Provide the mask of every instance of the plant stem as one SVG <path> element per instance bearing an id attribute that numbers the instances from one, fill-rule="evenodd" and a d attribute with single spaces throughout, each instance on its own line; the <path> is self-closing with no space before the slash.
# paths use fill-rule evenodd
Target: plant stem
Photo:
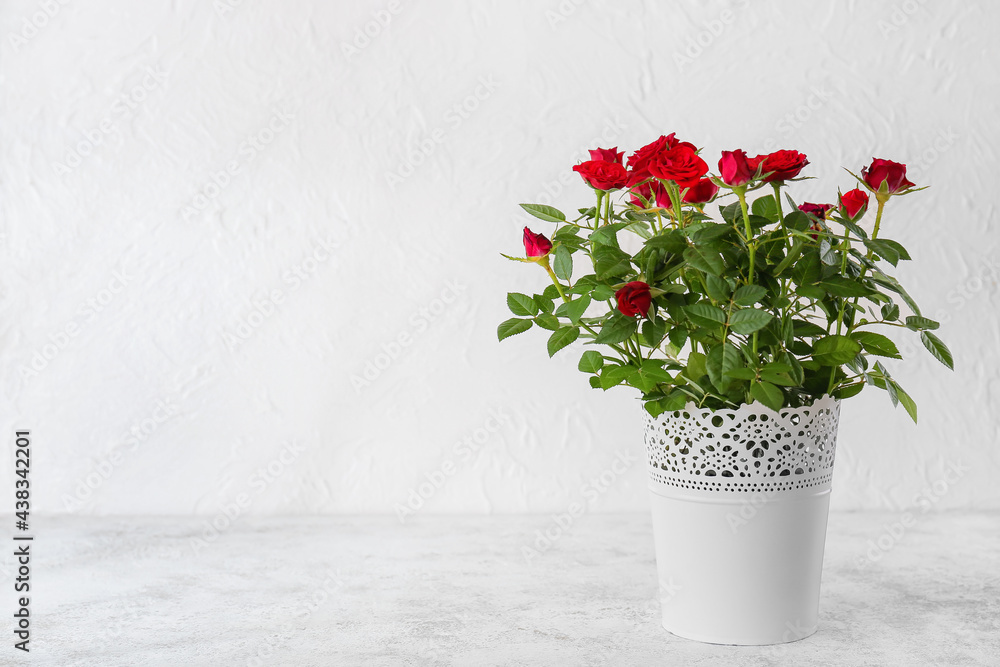
<path id="1" fill-rule="evenodd" d="M 568 303 L 570 300 L 563 291 L 562 286 L 548 262 L 546 256 L 546 261 L 542 265 L 548 274 L 556 288 L 559 295 L 563 300 L 563 301 Z"/>
<path id="2" fill-rule="evenodd" d="M 885 202 L 879 198 L 876 216 L 876 220 L 871 238 L 873 240 L 877 239 Z M 858 301 L 860 297 L 854 297 L 852 304 L 851 320 L 848 324 L 847 331 L 848 336 L 854 329 L 854 318 L 856 313 Z M 841 323 L 843 318 L 844 308 L 844 303 L 842 300 L 840 312 L 838 316 L 838 336 L 841 332 Z M 831 370 L 828 394 L 832 391 L 834 384 L 834 377 L 837 366 Z M 867 270 L 866 266 L 862 266 L 859 277 L 859 281 L 864 279 Z M 865 257 L 870 260 L 874 253 L 870 247 Z M 843 274 L 846 270 L 846 250 L 845 252 L 842 272 Z M 848 233 L 845 230 L 845 239 Z"/>
<path id="3" fill-rule="evenodd" d="M 776 181 L 771 183 L 774 191 L 774 196 L 778 217 L 778 221 L 780 225 L 783 221 L 783 214 L 780 196 L 780 183 Z"/>
<path id="4" fill-rule="evenodd" d="M 878 239 L 877 238 L 884 206 L 884 201 L 879 200 L 877 209 L 876 220 L 873 230 L 872 236 L 872 240 Z M 870 248 L 867 254 L 867 258 L 871 259 L 873 252 Z"/>
<path id="5" fill-rule="evenodd" d="M 843 240 L 845 246 L 842 250 L 841 274 L 843 277 L 846 273 L 847 261 L 848 253 L 850 248 L 849 231 L 845 228 Z M 841 297 L 837 323 L 837 335 L 841 334 L 843 318 L 847 299 Z"/>
<path id="6" fill-rule="evenodd" d="M 752 239 L 752 232 L 745 195 L 745 189 L 737 189 L 735 191 L 738 197 L 745 228 L 746 240 L 749 253 L 749 268 L 747 284 L 753 284 L 755 261 L 756 244 Z"/>
<path id="7" fill-rule="evenodd" d="M 742 215 L 745 227 L 746 238 L 749 254 L 749 269 L 748 273 L 747 284 L 754 284 L 754 275 L 755 261 L 756 243 L 752 238 L 752 231 L 748 211 L 744 187 L 735 190 L 739 200 Z M 752 352 L 756 358 L 757 353 L 758 333 L 755 331 L 752 336 Z"/>

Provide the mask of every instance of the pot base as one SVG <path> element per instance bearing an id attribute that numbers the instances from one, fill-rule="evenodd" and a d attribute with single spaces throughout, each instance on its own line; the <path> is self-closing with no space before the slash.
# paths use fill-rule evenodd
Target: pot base
<path id="1" fill-rule="evenodd" d="M 661 623 L 662 627 L 671 634 L 683 639 L 704 643 L 720 645 L 739 646 L 760 646 L 777 645 L 795 642 L 815 634 L 818 629 L 818 625 L 804 631 L 804 633 L 792 640 L 766 643 L 756 642 L 735 642 L 731 641 L 727 638 L 707 635 L 702 635 L 695 633 L 687 633 L 668 627 L 665 623 Z"/>
<path id="2" fill-rule="evenodd" d="M 806 495 L 800 494 L 786 498 L 757 497 L 712 499 L 651 494 L 663 627 L 677 636 L 711 643 L 741 645 L 763 645 L 785 643 L 801 639 L 816 632 L 823 555 L 829 504 L 829 490 Z"/>

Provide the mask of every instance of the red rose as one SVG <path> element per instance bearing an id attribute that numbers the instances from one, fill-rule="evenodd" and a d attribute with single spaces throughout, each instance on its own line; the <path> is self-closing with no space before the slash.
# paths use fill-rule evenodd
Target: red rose
<path id="1" fill-rule="evenodd" d="M 735 187 L 743 186 L 751 180 L 756 172 L 757 166 L 756 162 L 750 159 L 742 149 L 732 151 L 723 151 L 719 163 L 721 179 L 728 185 Z"/>
<path id="2" fill-rule="evenodd" d="M 852 220 L 863 215 L 869 202 L 869 195 L 861 189 L 857 188 L 846 193 L 840 195 L 840 213 L 847 219 Z"/>
<path id="3" fill-rule="evenodd" d="M 627 317 L 641 316 L 646 317 L 652 300 L 649 285 L 640 281 L 634 281 L 626 284 L 615 293 L 619 311 Z"/>
<path id="4" fill-rule="evenodd" d="M 715 197 L 718 192 L 719 188 L 711 179 L 703 178 L 694 185 L 689 188 L 682 198 L 684 202 L 697 204 L 709 202 Z"/>
<path id="5" fill-rule="evenodd" d="M 578 172 L 591 187 L 600 190 L 615 190 L 624 187 L 628 180 L 628 174 L 624 166 L 619 163 L 596 160 L 591 160 L 573 167 L 574 171 Z"/>
<path id="6" fill-rule="evenodd" d="M 628 159 L 628 166 L 631 171 L 636 172 L 646 172 L 649 161 L 656 155 L 679 146 L 685 146 L 696 151 L 696 147 L 688 142 L 679 142 L 675 137 L 675 133 L 672 133 L 666 136 L 661 136 L 656 140 L 634 152 Z"/>
<path id="7" fill-rule="evenodd" d="M 548 254 L 552 247 L 552 243 L 542 234 L 536 234 L 530 231 L 529 227 L 524 227 L 523 236 L 523 241 L 527 258 L 542 257 Z"/>
<path id="8" fill-rule="evenodd" d="M 651 180 L 637 185 L 633 185 L 630 189 L 630 197 L 632 205 L 647 207 L 647 202 L 650 207 L 671 208 L 671 203 L 668 192 L 662 184 L 655 180 Z"/>
<path id="9" fill-rule="evenodd" d="M 883 182 L 886 183 L 888 194 L 893 194 L 912 188 L 915 184 L 906 179 L 906 165 L 882 159 L 873 159 L 871 166 L 862 169 L 861 174 L 866 184 L 874 191 L 878 191 Z"/>
<path id="10" fill-rule="evenodd" d="M 793 150 L 779 150 L 766 155 L 759 155 L 752 159 L 752 165 L 757 166 L 763 164 L 763 173 L 774 172 L 764 178 L 765 182 L 783 181 L 795 178 L 808 163 L 806 155 Z"/>
<path id="11" fill-rule="evenodd" d="M 617 147 L 609 149 L 604 149 L 600 148 L 593 150 L 589 150 L 591 161 L 603 161 L 621 164 L 623 163 L 624 152 L 617 152 Z"/>
<path id="12" fill-rule="evenodd" d="M 805 202 L 798 207 L 800 211 L 818 218 L 821 219 L 825 219 L 827 212 L 834 207 L 832 204 L 818 204 Z"/>
<path id="13" fill-rule="evenodd" d="M 708 172 L 708 165 L 696 153 L 696 149 L 687 144 L 679 144 L 673 148 L 659 153 L 652 157 L 648 163 L 647 168 L 651 175 L 657 178 L 675 181 L 681 188 L 690 187 L 697 184 L 698 180 Z"/>

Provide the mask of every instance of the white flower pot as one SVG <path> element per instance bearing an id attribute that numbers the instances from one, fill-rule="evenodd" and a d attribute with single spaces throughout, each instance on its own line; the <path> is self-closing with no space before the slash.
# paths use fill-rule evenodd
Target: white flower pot
<path id="1" fill-rule="evenodd" d="M 826 395 L 809 406 L 775 411 L 756 403 L 733 410 L 700 410 L 691 403 L 683 410 L 646 418 L 645 436 L 663 627 L 675 635 L 709 643 L 748 645 L 780 644 L 810 636 L 817 628 L 819 595 L 840 404 Z"/>

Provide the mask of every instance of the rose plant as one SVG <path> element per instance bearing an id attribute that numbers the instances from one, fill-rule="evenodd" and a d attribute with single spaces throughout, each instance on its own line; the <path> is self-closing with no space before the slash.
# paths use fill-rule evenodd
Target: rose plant
<path id="1" fill-rule="evenodd" d="M 523 228 L 524 256 L 507 258 L 540 265 L 552 283 L 536 294 L 508 293 L 507 305 L 515 316 L 498 325 L 499 340 L 536 328 L 547 330 L 549 356 L 580 339 L 600 347 L 584 352 L 578 366 L 600 390 L 626 384 L 640 390 L 646 409 L 654 416 L 692 403 L 715 410 L 757 401 L 773 409 L 806 405 L 826 394 L 842 399 L 854 396 L 870 385 L 884 390 L 916 420 L 916 405 L 878 358 L 901 358 L 897 346 L 884 332 L 899 328 L 915 332 L 933 357 L 953 369 L 952 353 L 932 331 L 940 325 L 925 316 L 890 270 L 911 256 L 900 243 L 880 235 L 884 207 L 894 198 L 922 190 L 906 178 L 906 165 L 877 158 L 855 178 L 860 186 L 837 196 L 836 204 L 797 203 L 783 191 L 809 163 L 804 154 L 789 149 L 752 157 L 742 150 L 723 151 L 714 175 L 695 146 L 670 134 L 636 150 L 625 164 L 618 148 L 590 150 L 590 160 L 573 167 L 596 195 L 596 202 L 571 218 L 549 205 L 521 204 L 526 212 L 555 227 L 547 235 Z M 874 198 L 875 218 L 870 233 L 860 225 Z M 705 209 L 722 194 L 735 200 L 719 204 L 716 218 Z"/>

